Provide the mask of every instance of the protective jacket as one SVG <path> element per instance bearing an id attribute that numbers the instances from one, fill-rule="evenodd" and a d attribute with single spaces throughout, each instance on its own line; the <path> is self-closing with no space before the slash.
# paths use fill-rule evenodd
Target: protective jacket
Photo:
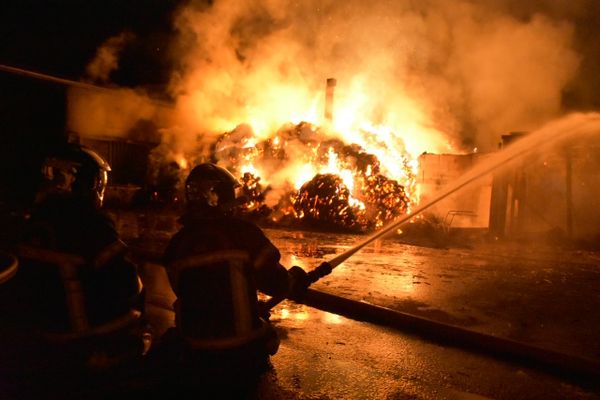
<path id="1" fill-rule="evenodd" d="M 0 286 L 0 306 L 2 314 L 2 331 L 12 333 L 22 345 L 35 352 L 42 351 L 37 356 L 42 357 L 48 351 L 68 358 L 77 357 L 64 362 L 82 362 L 92 367 L 101 366 L 95 364 L 110 363 L 124 354 L 141 353 L 143 345 L 141 338 L 143 303 L 144 299 L 142 285 L 135 266 L 126 256 L 127 247 L 119 238 L 109 217 L 91 205 L 64 199 L 48 199 L 35 210 L 27 222 L 20 243 L 14 251 L 19 257 L 19 265 L 16 274 Z"/>
<path id="2" fill-rule="evenodd" d="M 177 297 L 175 306 L 177 328 L 194 348 L 219 351 L 244 347 L 260 341 L 270 334 L 268 325 L 261 317 L 257 296 L 257 290 L 272 296 L 284 296 L 289 288 L 289 278 L 287 270 L 280 264 L 280 253 L 259 228 L 254 224 L 233 216 L 196 212 L 190 212 L 182 217 L 183 228 L 173 236 L 166 250 L 165 263 L 171 285 Z M 274 355 L 276 349 L 266 350 Z"/>

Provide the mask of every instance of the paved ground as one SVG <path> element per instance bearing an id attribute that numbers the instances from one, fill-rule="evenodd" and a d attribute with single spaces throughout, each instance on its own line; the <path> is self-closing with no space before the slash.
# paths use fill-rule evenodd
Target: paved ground
<path id="1" fill-rule="evenodd" d="M 272 357 L 273 369 L 262 378 L 252 398 L 265 399 L 471 399 L 600 399 L 600 389 L 590 381 L 573 379 L 546 373 L 530 367 L 426 340 L 421 337 L 369 323 L 352 320 L 307 306 L 285 301 L 274 309 L 271 319 L 282 340 L 278 353 Z M 172 313 L 167 309 L 173 297 L 164 280 L 164 272 L 159 265 L 146 264 L 144 270 L 150 293 L 148 310 L 158 329 L 164 329 L 172 324 Z"/>
<path id="2" fill-rule="evenodd" d="M 552 248 L 502 244 L 481 244 L 476 248 L 433 248 L 407 245 L 395 240 L 384 240 L 362 250 L 313 286 L 320 291 L 389 308 L 442 323 L 595 360 L 599 360 L 600 294 L 597 287 L 600 277 L 600 257 L 595 253 Z M 283 339 L 280 351 L 272 358 L 274 369 L 265 376 L 257 393 L 257 398 L 360 399 L 560 399 L 599 399 L 600 391 L 593 380 L 547 372 L 533 365 L 489 356 L 375 324 L 360 322 L 305 306 L 285 302 L 273 310 L 272 319 Z M 267 234 L 281 249 L 285 266 L 299 265 L 308 270 L 355 245 L 361 238 L 351 235 L 337 235 L 266 229 Z M 173 299 L 158 265 L 147 262 L 143 267 L 150 294 L 149 303 L 158 325 L 168 326 L 173 317 L 167 308 Z M 167 230 L 143 240 L 146 254 L 159 254 L 167 235 Z"/>
<path id="3" fill-rule="evenodd" d="M 394 240 L 382 240 L 356 253 L 330 275 L 315 284 L 313 288 L 337 295 L 390 308 L 396 310 L 484 333 L 600 360 L 600 290 L 600 253 L 539 246 L 512 244 L 480 244 L 472 248 L 433 248 L 407 245 Z M 298 263 L 309 269 L 356 244 L 360 238 L 350 235 L 334 235 L 284 231 L 266 230 L 284 254 L 284 263 Z"/>

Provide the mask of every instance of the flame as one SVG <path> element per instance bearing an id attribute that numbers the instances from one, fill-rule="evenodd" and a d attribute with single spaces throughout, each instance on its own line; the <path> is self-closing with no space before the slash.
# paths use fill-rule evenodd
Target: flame
<path id="1" fill-rule="evenodd" d="M 252 212 L 267 206 L 271 220 L 321 218 L 325 215 L 344 227 L 376 227 L 407 211 L 416 200 L 417 157 L 424 151 L 439 151 L 446 145 L 443 133 L 435 129 L 431 117 L 430 103 L 416 99 L 405 85 L 392 85 L 382 77 L 389 76 L 390 60 L 385 53 L 369 58 L 370 62 L 340 69 L 339 85 L 326 89 L 326 79 L 318 77 L 324 71 L 307 67 L 293 55 L 300 55 L 305 50 L 287 36 L 291 32 L 275 30 L 250 44 L 243 41 L 236 30 L 249 21 L 237 18 L 253 8 L 230 9 L 217 1 L 209 14 L 187 10 L 179 22 L 203 40 L 201 52 L 186 54 L 187 72 L 173 83 L 178 93 L 178 109 L 182 111 L 182 120 L 192 118 L 194 130 L 217 133 L 216 145 L 210 159 L 241 177 L 247 173 L 245 193 L 251 198 Z M 209 36 L 205 30 L 210 26 L 216 29 Z M 230 22 L 234 30 L 226 28 Z"/>
<path id="2" fill-rule="evenodd" d="M 70 95 L 69 129 L 90 135 L 115 135 L 132 130 L 139 120 L 154 120 L 157 127 L 184 132 L 174 147 L 186 149 L 191 164 L 211 159 L 205 150 L 192 148 L 202 136 L 203 145 L 225 132 L 232 133 L 243 123 L 248 127 L 238 133 L 248 135 L 233 144 L 231 155 L 220 150 L 218 162 L 240 174 L 252 173 L 268 193 L 264 202 L 271 208 L 281 200 L 280 209 L 289 209 L 291 189 L 296 191 L 320 173 L 338 175 L 350 192 L 349 202 L 360 201 L 369 206 L 363 197 L 377 197 L 377 174 L 400 183 L 407 198 L 406 213 L 419 197 L 413 181 L 418 169 L 416 159 L 423 151 L 438 153 L 455 151 L 447 141 L 468 132 L 475 151 L 495 150 L 498 134 L 514 127 L 529 129 L 561 113 L 561 95 L 577 73 L 581 59 L 575 48 L 576 24 L 545 7 L 520 10 L 490 2 L 459 1 L 456 5 L 449 2 L 331 2 L 309 1 L 300 2 L 215 0 L 207 2 L 186 2 L 174 15 L 173 27 L 178 34 L 172 56 L 174 67 L 168 95 L 175 100 L 174 112 L 159 112 L 136 92 L 121 96 L 117 108 L 113 96 L 89 96 L 78 93 Z M 325 160 L 319 143 L 334 138 L 348 145 L 355 144 L 378 161 L 357 169 L 352 167 L 337 149 Z M 91 66 L 94 78 L 105 79 L 116 66 L 114 58 L 123 42 L 113 39 L 103 45 Z M 286 124 L 319 127 L 319 140 L 311 142 L 277 134 Z M 329 118 L 322 113 L 329 98 L 323 91 L 326 79 L 333 74 L 337 81 Z M 259 147 L 271 139 L 268 157 Z M 378 183 L 390 186 L 390 182 L 379 179 Z M 276 158 L 278 150 L 286 159 Z"/>
<path id="3" fill-rule="evenodd" d="M 240 167 L 240 170 L 242 174 L 251 174 L 255 176 L 260 176 L 261 174 L 259 171 L 255 166 L 250 163 L 246 164 L 245 164 Z"/>
<path id="4" fill-rule="evenodd" d="M 303 184 L 311 179 L 318 173 L 317 169 L 311 164 L 302 164 L 297 167 L 291 174 L 291 180 L 294 184 L 294 188 L 299 189 Z"/>
<path id="5" fill-rule="evenodd" d="M 305 122 L 295 124 L 288 123 L 263 138 L 256 134 L 247 124 L 241 125 L 217 138 L 211 147 L 210 159 L 228 169 L 238 177 L 242 186 L 240 191 L 247 200 L 241 211 L 253 216 L 277 223 L 302 220 L 320 226 L 363 231 L 378 228 L 401 215 L 410 213 L 412 207 L 418 200 L 416 181 L 418 162 L 407 152 L 402 140 L 397 137 L 392 129 L 381 125 L 363 124 L 358 132 L 352 132 L 346 136 L 358 138 L 349 144 L 337 132 Z M 172 153 L 172 157 L 183 172 L 198 158 L 195 154 Z"/>
<path id="6" fill-rule="evenodd" d="M 249 125 L 239 125 L 234 129 L 221 135 L 214 144 L 211 159 L 216 159 L 218 163 L 240 177 L 243 192 L 248 201 L 243 211 L 261 218 L 268 216 L 269 220 L 277 222 L 288 219 L 310 221 L 315 224 L 362 231 L 377 228 L 405 213 L 409 213 L 412 205 L 417 200 L 416 177 L 419 163 L 407 151 L 404 143 L 391 128 L 381 125 L 363 124 L 358 131 L 353 131 L 346 135 L 306 122 L 296 124 L 288 123 L 268 135 L 257 135 Z"/>
<path id="7" fill-rule="evenodd" d="M 343 181 L 346 186 L 352 192 L 354 185 L 354 174 L 349 170 L 340 166 L 338 156 L 330 146 L 327 155 L 327 165 L 318 172 L 323 173 L 333 174 L 339 176 Z"/>
<path id="8" fill-rule="evenodd" d="M 189 163 L 184 154 L 182 153 L 177 153 L 179 154 L 174 154 L 173 157 L 174 161 L 178 164 L 181 169 L 184 170 L 188 169 Z"/>

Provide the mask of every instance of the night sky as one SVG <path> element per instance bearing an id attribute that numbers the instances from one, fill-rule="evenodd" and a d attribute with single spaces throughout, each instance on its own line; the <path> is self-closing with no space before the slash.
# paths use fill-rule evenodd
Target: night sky
<path id="1" fill-rule="evenodd" d="M 0 30 L 0 62 L 6 64 L 72 79 L 79 79 L 83 74 L 86 65 L 94 56 L 98 46 L 108 38 L 124 31 L 133 32 L 137 37 L 126 50 L 119 71 L 112 77 L 115 83 L 124 85 L 153 84 L 165 83 L 166 61 L 159 49 L 166 48 L 167 39 L 171 33 L 170 19 L 177 2 L 166 0 L 122 1 L 116 0 L 97 1 L 55 0 L 23 0 L 12 2 L 2 2 Z"/>
<path id="2" fill-rule="evenodd" d="M 39 1 L 33 0 L 3 1 L 0 10 L 0 64 L 21 68 L 72 80 L 80 80 L 84 75 L 86 66 L 94 56 L 99 45 L 107 39 L 124 31 L 134 33 L 134 38 L 123 51 L 119 69 L 111 75 L 112 83 L 121 86 L 141 86 L 163 87 L 168 78 L 168 60 L 161 51 L 166 47 L 168 37 L 172 34 L 170 24 L 171 14 L 176 5 L 176 1 L 160 0 L 130 1 L 113 0 L 97 1 L 57 0 Z M 0 149 L 0 207 L 3 202 L 24 204 L 29 201 L 39 162 L 47 148 L 63 141 L 65 136 L 65 86 L 0 72 L 0 127 L 2 138 Z"/>

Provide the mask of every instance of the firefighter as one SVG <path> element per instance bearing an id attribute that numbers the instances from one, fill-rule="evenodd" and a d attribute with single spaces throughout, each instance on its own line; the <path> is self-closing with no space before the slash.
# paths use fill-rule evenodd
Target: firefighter
<path id="1" fill-rule="evenodd" d="M 109 216 L 101 210 L 110 167 L 96 152 L 82 146 L 69 144 L 55 149 L 42 163 L 40 185 L 34 204 L 14 252 L 19 257 L 18 269 L 15 274 L 0 285 L 2 367 L 46 377 L 88 372 L 92 374 L 109 370 L 141 357 L 148 345 L 149 333 L 143 318 L 144 304 L 144 291 L 135 265 L 127 256 L 127 246 L 120 239 Z"/>
<path id="2" fill-rule="evenodd" d="M 165 342 L 174 341 L 181 344 L 179 351 L 168 350 L 165 354 L 182 356 L 177 361 L 190 370 L 201 369 L 212 383 L 216 382 L 230 388 L 247 376 L 251 380 L 269 368 L 269 356 L 278 351 L 279 339 L 260 306 L 256 290 L 275 297 L 300 298 L 310 283 L 306 273 L 299 267 L 292 267 L 289 271 L 280 264 L 280 252 L 255 224 L 235 216 L 234 211 L 240 200 L 236 195 L 236 188 L 240 186 L 236 178 L 227 170 L 211 163 L 204 163 L 193 168 L 185 181 L 186 210 L 180 221 L 183 226 L 172 238 L 166 250 L 164 260 L 171 286 L 177 297 L 175 304 L 176 326 L 165 334 Z M 192 373 L 195 379 L 203 374 Z"/>

